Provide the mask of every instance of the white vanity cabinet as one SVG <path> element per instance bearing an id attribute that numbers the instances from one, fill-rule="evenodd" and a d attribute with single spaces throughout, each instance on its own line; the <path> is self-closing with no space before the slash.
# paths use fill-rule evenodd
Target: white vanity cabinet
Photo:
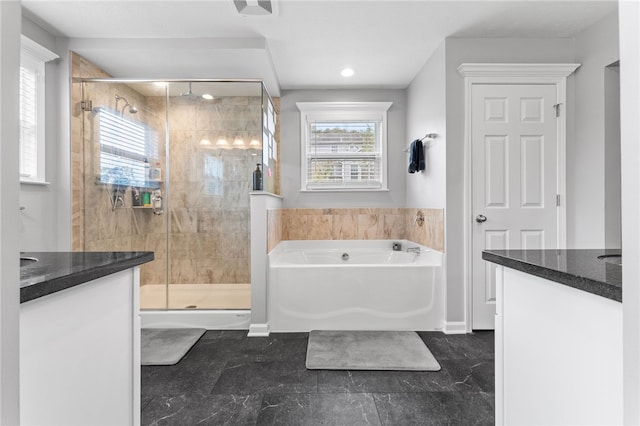
<path id="1" fill-rule="evenodd" d="M 496 425 L 617 425 L 623 422 L 622 303 L 611 299 L 504 266 L 498 266 L 496 273 L 496 306 L 495 329 L 496 361 Z"/>
<path id="2" fill-rule="evenodd" d="M 140 338 L 138 293 L 139 289 L 139 267 L 133 267 L 21 303 L 20 311 L 20 397 L 22 425 L 138 425 L 140 421 Z"/>

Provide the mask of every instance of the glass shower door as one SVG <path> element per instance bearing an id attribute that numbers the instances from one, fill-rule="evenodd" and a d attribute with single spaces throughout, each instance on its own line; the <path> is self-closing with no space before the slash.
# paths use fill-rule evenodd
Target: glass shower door
<path id="1" fill-rule="evenodd" d="M 169 82 L 168 94 L 168 125 L 169 133 L 168 166 L 169 290 L 168 309 L 250 309 L 250 223 L 249 200 L 253 171 L 261 160 L 261 82 L 209 82 Z"/>
<path id="2" fill-rule="evenodd" d="M 166 94 L 164 88 L 151 83 L 97 81 L 82 83 L 81 92 L 84 107 L 80 117 L 82 130 L 82 138 L 72 138 L 72 149 L 81 148 L 83 153 L 81 178 L 72 177 L 74 194 L 81 193 L 83 204 L 74 206 L 74 230 L 81 229 L 81 247 L 73 248 L 89 251 L 153 251 L 156 257 L 154 261 L 141 266 L 141 309 L 164 309 L 167 305 L 167 217 L 164 213 L 166 193 L 163 176 L 165 162 L 166 118 Z"/>
<path id="3" fill-rule="evenodd" d="M 154 251 L 156 260 L 141 266 L 140 309 L 250 309 L 250 219 L 249 196 L 256 167 L 262 171 L 264 189 L 272 188 L 276 169 L 274 126 L 276 112 L 261 82 L 197 81 L 142 82 L 111 79 L 85 79 L 74 83 L 74 104 L 83 106 L 72 119 L 72 149 L 82 153 L 74 166 L 80 166 L 72 178 L 73 192 L 81 196 L 73 207 L 74 249 L 92 251 Z"/>

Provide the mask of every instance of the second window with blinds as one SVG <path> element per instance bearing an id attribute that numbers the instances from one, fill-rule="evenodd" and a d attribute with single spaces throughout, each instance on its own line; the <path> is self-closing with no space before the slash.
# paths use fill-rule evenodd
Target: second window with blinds
<path id="1" fill-rule="evenodd" d="M 301 191 L 366 191 L 387 190 L 387 112 L 392 102 L 298 102 L 297 106 L 301 113 Z"/>
<path id="2" fill-rule="evenodd" d="M 23 35 L 21 39 L 20 89 L 20 150 L 19 169 L 21 183 L 42 184 L 47 184 L 45 173 L 45 80 L 45 63 L 58 58 L 56 54 Z"/>

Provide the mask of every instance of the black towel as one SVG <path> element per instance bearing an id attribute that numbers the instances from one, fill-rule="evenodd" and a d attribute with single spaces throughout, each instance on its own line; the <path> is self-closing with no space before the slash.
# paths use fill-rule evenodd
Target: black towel
<path id="1" fill-rule="evenodd" d="M 408 172 L 413 173 L 425 170 L 425 163 L 423 145 L 421 140 L 417 139 L 412 142 L 409 149 L 410 155 Z"/>

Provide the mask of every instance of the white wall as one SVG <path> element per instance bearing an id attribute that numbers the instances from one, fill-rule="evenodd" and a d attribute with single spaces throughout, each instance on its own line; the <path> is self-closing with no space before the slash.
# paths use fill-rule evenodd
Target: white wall
<path id="1" fill-rule="evenodd" d="M 425 140 L 425 171 L 421 173 L 410 174 L 406 172 L 406 190 L 405 207 L 412 208 L 444 208 L 446 201 L 446 121 L 445 110 L 446 106 L 445 73 L 445 43 L 443 42 L 428 60 L 407 89 L 407 140 L 421 138 L 428 133 L 435 133 L 439 136 L 434 140 Z"/>
<path id="2" fill-rule="evenodd" d="M 456 69 L 462 63 L 564 63 L 573 62 L 573 39 L 478 39 L 450 38 L 445 41 L 446 69 L 446 133 L 447 137 L 446 150 L 446 182 L 445 231 L 445 251 L 447 255 L 447 322 L 465 322 L 465 271 L 464 267 L 465 249 L 463 234 L 465 219 L 463 215 L 465 198 L 464 191 L 464 81 Z M 568 104 L 572 106 L 572 83 L 568 81 Z M 572 137 L 570 130 L 572 126 L 571 117 L 568 116 L 568 138 Z"/>
<path id="3" fill-rule="evenodd" d="M 281 153 L 281 190 L 284 208 L 336 208 L 359 207 L 404 207 L 405 195 L 405 176 L 408 166 L 408 153 L 402 152 L 410 143 L 406 136 L 406 94 L 404 90 L 363 90 L 291 90 L 282 92 L 280 117 L 281 129 L 280 143 Z M 389 101 L 394 102 L 388 112 L 388 178 L 389 192 L 338 192 L 316 193 L 300 192 L 301 179 L 300 172 L 301 143 L 300 114 L 295 102 L 372 102 L 375 101 Z"/>
<path id="4" fill-rule="evenodd" d="M 596 248 L 605 246 L 605 89 L 605 67 L 619 59 L 618 34 L 618 15 L 614 13 L 586 29 L 575 37 L 575 62 L 582 64 L 575 73 L 575 137 L 567 139 L 567 248 Z"/>
<path id="5" fill-rule="evenodd" d="M 50 184 L 46 185 L 20 184 L 20 205 L 26 208 L 20 214 L 20 251 L 51 251 L 65 249 L 58 245 L 59 239 L 57 222 L 58 212 L 57 205 L 59 201 L 58 190 L 60 183 L 58 177 L 58 129 L 60 120 L 57 107 L 60 95 L 58 88 L 58 64 L 56 60 L 46 64 L 46 85 L 45 101 L 46 121 L 45 125 L 46 145 L 46 158 L 45 169 L 46 179 Z M 23 16 L 22 21 L 22 34 L 57 54 L 55 37 L 44 30 Z"/>
<path id="6" fill-rule="evenodd" d="M 18 152 L 19 126 L 19 80 L 21 13 L 19 1 L 0 1 L 0 380 L 0 425 L 19 425 L 19 261 L 18 245 L 19 240 L 18 223 L 19 189 Z"/>
<path id="7" fill-rule="evenodd" d="M 640 3 L 628 1 L 619 3 L 620 45 L 621 127 L 622 174 L 622 248 L 624 253 L 623 282 L 623 341 L 624 385 L 624 425 L 640 425 L 640 286 L 640 225 L 640 150 L 640 124 L 638 118 L 640 107 Z"/>

